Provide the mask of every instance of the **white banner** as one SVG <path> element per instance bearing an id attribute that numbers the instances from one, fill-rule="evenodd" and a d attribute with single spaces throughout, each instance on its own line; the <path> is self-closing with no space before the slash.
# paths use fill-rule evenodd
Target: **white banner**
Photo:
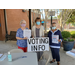
<path id="1" fill-rule="evenodd" d="M 30 52 L 34 51 L 32 52 L 37 51 L 49 51 L 49 38 L 47 37 L 43 37 L 39 38 L 29 38 L 27 41 L 27 47 L 28 45 L 27 49 L 29 53 Z"/>

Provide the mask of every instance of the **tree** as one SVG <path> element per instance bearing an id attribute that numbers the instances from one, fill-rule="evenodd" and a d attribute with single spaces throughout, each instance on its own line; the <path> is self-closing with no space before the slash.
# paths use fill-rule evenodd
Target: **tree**
<path id="1" fill-rule="evenodd" d="M 37 17 L 39 17 L 40 11 L 40 9 L 36 9 L 37 13 Z"/>
<path id="2" fill-rule="evenodd" d="M 43 21 L 44 19 L 44 14 L 43 13 L 44 9 L 41 9 L 42 19 Z"/>
<path id="3" fill-rule="evenodd" d="M 72 14 L 74 10 L 75 9 L 60 9 L 60 13 L 58 17 L 59 18 L 59 22 L 61 27 L 60 30 L 63 31 L 64 29 L 64 27 L 67 21 L 68 21 Z"/>
<path id="4" fill-rule="evenodd" d="M 44 9 L 45 15 L 45 32 L 47 32 L 47 31 L 46 28 L 47 30 L 47 25 L 48 15 L 49 9 Z"/>
<path id="5" fill-rule="evenodd" d="M 33 26 L 35 24 L 34 19 L 35 21 L 35 17 L 34 15 L 35 11 L 34 13 L 35 9 L 31 9 L 33 10 Z"/>
<path id="6" fill-rule="evenodd" d="M 74 10 L 70 17 L 66 23 L 68 24 L 71 23 L 75 26 L 75 12 Z"/>

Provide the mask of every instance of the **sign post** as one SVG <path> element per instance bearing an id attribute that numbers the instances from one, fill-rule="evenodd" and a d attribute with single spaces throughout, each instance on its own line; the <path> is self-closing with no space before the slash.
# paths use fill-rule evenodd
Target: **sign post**
<path id="1" fill-rule="evenodd" d="M 31 30 L 31 9 L 29 9 L 29 26 Z"/>
<path id="2" fill-rule="evenodd" d="M 49 14 L 50 16 L 54 16 L 55 15 L 55 11 L 50 11 Z"/>
<path id="3" fill-rule="evenodd" d="M 56 15 L 55 14 L 55 11 L 50 11 L 49 14 L 50 17 L 51 15 L 51 26 L 52 24 L 52 16 Z"/>

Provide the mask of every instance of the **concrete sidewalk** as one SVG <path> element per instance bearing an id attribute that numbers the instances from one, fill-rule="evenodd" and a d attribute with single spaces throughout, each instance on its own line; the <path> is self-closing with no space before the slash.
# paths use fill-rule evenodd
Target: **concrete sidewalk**
<path id="1" fill-rule="evenodd" d="M 64 51 L 61 47 L 60 52 L 60 65 L 75 65 L 75 58 L 69 57 L 71 56 L 66 55 L 66 51 Z M 50 64 L 49 62 L 48 65 L 57 65 L 57 62 Z"/>
<path id="2" fill-rule="evenodd" d="M 11 49 L 18 49 L 17 45 L 16 45 L 16 41 L 8 41 L 5 43 L 5 41 L 0 41 L 0 53 L 5 53 L 8 52 L 9 50 L 11 50 Z M 61 61 L 60 62 L 61 65 L 75 65 L 75 59 L 67 55 L 66 55 L 66 52 L 62 48 L 60 49 L 60 59 Z M 57 65 L 57 62 L 51 64 L 49 62 L 48 65 Z M 49 51 L 50 52 L 50 51 Z M 50 54 L 51 54 L 51 53 Z M 52 57 L 51 57 L 52 58 Z"/>
<path id="3" fill-rule="evenodd" d="M 0 52 L 4 52 L 5 53 L 12 49 L 18 49 L 17 44 L 16 46 L 16 41 L 10 41 L 4 42 L 6 41 L 0 41 Z"/>

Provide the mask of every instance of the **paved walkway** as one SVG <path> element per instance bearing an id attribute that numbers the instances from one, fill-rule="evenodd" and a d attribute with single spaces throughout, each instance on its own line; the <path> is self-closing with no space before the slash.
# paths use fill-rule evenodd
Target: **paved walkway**
<path id="1" fill-rule="evenodd" d="M 10 41 L 4 42 L 6 41 L 0 41 L 0 52 L 5 52 L 3 53 L 7 52 L 12 49 L 17 49 L 16 41 Z"/>
<path id="2" fill-rule="evenodd" d="M 60 51 L 60 58 L 61 62 L 60 60 L 61 65 L 75 65 L 75 59 L 65 54 L 67 53 L 61 48 Z M 5 43 L 4 41 L 0 41 L 0 54 L 1 52 L 5 53 L 12 49 L 17 49 L 16 41 L 8 41 Z M 57 63 L 56 62 L 51 64 L 49 62 L 48 65 L 56 65 Z M 51 53 L 50 52 L 50 54 L 51 54 Z M 45 61 L 45 60 L 44 59 L 44 61 Z"/>

